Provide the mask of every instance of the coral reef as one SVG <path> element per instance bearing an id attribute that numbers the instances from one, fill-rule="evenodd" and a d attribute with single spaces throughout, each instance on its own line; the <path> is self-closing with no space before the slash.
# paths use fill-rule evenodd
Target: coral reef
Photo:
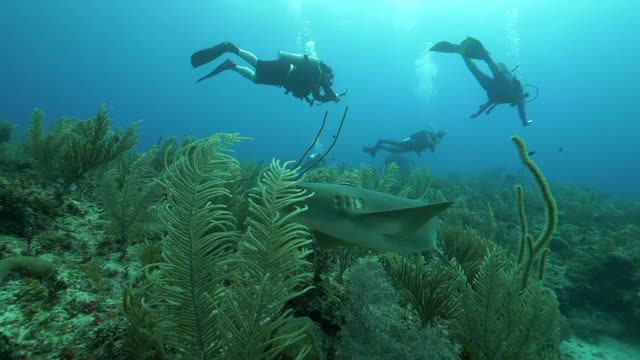
<path id="1" fill-rule="evenodd" d="M 497 168 L 468 176 L 437 177 L 424 168 L 407 170 L 392 161 L 379 170 L 366 163 L 356 168 L 318 167 L 306 174 L 306 181 L 346 183 L 413 199 L 425 197 L 432 201 L 456 201 L 441 217 L 440 253 L 402 256 L 355 248 L 324 249 L 312 243 L 312 236 L 281 209 L 295 205 L 303 212 L 308 194 L 296 186 L 298 173 L 285 164 L 240 163 L 226 151 L 241 138 L 231 134 L 218 134 L 208 139 L 164 140 L 141 154 L 127 147 L 138 137 L 135 126 L 128 132 L 101 131 L 109 128 L 106 108 L 101 108 L 95 118 L 88 119 L 82 132 L 76 119 L 62 118 L 45 134 L 43 113 L 36 109 L 25 144 L 11 144 L 11 155 L 0 162 L 0 301 L 0 359 L 129 359 L 264 358 L 348 359 L 367 358 L 440 359 L 559 358 L 559 345 L 571 332 L 593 343 L 606 336 L 635 342 L 640 329 L 640 254 L 640 203 L 612 201 L 597 191 L 552 183 L 541 201 L 536 186 L 545 194 L 544 177 L 519 178 Z M 87 139 L 97 136 L 109 143 L 89 171 L 70 171 L 65 181 L 60 165 L 65 155 L 85 148 Z M 557 221 L 549 202 L 555 197 Z M 515 140 L 521 157 L 526 149 Z M 81 156 L 68 164 L 86 163 Z"/>
<path id="2" fill-rule="evenodd" d="M 25 242 L 30 243 L 37 232 L 47 227 L 49 223 L 59 214 L 64 203 L 61 199 L 57 197 L 54 191 L 42 187 L 35 184 L 31 181 L 25 181 L 0 177 L 0 234 L 13 235 L 19 236 L 25 238 Z M 25 250 L 26 255 L 30 252 L 30 248 Z"/>
<path id="3" fill-rule="evenodd" d="M 0 281 L 1 283 L 10 272 L 21 272 L 26 274 L 27 276 L 41 279 L 47 276 L 54 271 L 55 266 L 50 262 L 41 258 L 28 256 L 19 256 L 15 257 L 10 257 L 0 260 Z"/>
<path id="4" fill-rule="evenodd" d="M 422 325 L 420 320 L 412 321 L 400 304 L 400 297 L 392 284 L 390 277 L 376 257 L 369 257 L 360 260 L 353 265 L 349 278 L 351 296 L 344 305 L 346 317 L 343 339 L 336 354 L 336 359 L 430 359 L 449 360 L 458 359 L 459 348 L 447 338 L 447 329 L 443 322 Z"/>

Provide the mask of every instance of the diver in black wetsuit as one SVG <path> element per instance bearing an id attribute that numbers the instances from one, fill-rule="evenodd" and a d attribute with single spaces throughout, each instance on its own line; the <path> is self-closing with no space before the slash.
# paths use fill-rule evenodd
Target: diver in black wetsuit
<path id="1" fill-rule="evenodd" d="M 385 150 L 391 153 L 402 153 L 415 152 L 420 156 L 422 151 L 429 150 L 434 153 L 436 146 L 446 134 L 446 131 L 442 130 L 435 131 L 431 130 L 424 130 L 414 133 L 409 137 L 401 141 L 379 139 L 374 147 L 363 147 L 363 151 L 368 153 L 372 156 L 376 155 L 377 151 L 381 150 Z"/>
<path id="2" fill-rule="evenodd" d="M 488 99 L 486 103 L 480 106 L 479 110 L 469 117 L 474 118 L 486 111 L 488 115 L 498 104 L 509 104 L 513 107 L 517 106 L 519 115 L 523 126 L 527 126 L 531 124 L 532 120 L 527 119 L 525 109 L 525 99 L 530 95 L 525 92 L 522 84 L 503 63 L 496 64 L 491 58 L 489 53 L 477 39 L 468 37 L 459 46 L 448 42 L 439 42 L 432 47 L 430 51 L 461 54 L 468 68 L 486 92 Z M 472 59 L 484 60 L 490 68 L 493 77 L 482 72 L 473 61 Z"/>
<path id="3" fill-rule="evenodd" d="M 256 56 L 250 52 L 240 49 L 231 42 L 223 42 L 212 47 L 195 52 L 191 57 L 191 63 L 193 67 L 198 67 L 211 61 L 226 53 L 232 53 L 237 55 L 255 69 L 237 65 L 228 59 L 218 66 L 210 73 L 197 80 L 199 82 L 214 76 L 226 70 L 233 70 L 256 84 L 275 85 L 286 89 L 285 94 L 291 93 L 297 98 L 306 100 L 311 106 L 316 102 L 323 103 L 331 101 L 339 102 L 346 91 L 339 95 L 333 91 L 334 74 L 332 69 L 322 61 L 311 56 L 280 51 L 277 60 L 269 61 L 258 60 Z"/>

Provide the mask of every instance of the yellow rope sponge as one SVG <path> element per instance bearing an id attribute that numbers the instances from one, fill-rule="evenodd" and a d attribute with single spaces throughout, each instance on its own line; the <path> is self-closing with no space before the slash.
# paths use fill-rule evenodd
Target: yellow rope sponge
<path id="1" fill-rule="evenodd" d="M 517 263 L 519 264 L 522 263 L 526 247 L 526 237 L 528 234 L 528 225 L 525 210 L 523 188 L 519 184 L 515 186 L 516 198 L 516 204 L 518 208 L 518 212 L 519 218 L 521 225 L 521 240 Z"/>
<path id="2" fill-rule="evenodd" d="M 530 248 L 524 268 L 523 289 L 526 288 L 531 267 L 535 258 L 541 250 L 545 248 L 549 242 L 557 226 L 558 219 L 557 216 L 558 211 L 555 200 L 551 192 L 547 181 L 544 175 L 533 160 L 529 157 L 526 145 L 520 137 L 512 135 L 511 140 L 516 146 L 520 159 L 532 174 L 544 200 L 545 206 L 545 225 L 543 230 L 539 237 L 528 247 Z M 546 253 L 540 260 L 539 276 L 543 276 L 544 272 L 544 262 L 546 259 Z M 516 196 L 521 203 L 522 201 L 522 195 L 521 193 Z M 523 228 L 527 225 L 523 223 Z M 518 207 L 523 206 L 519 203 Z"/>

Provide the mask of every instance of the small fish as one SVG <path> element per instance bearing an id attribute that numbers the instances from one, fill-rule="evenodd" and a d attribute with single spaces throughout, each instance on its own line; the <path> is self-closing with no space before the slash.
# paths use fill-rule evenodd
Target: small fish
<path id="1" fill-rule="evenodd" d="M 561 146 L 561 148 L 560 146 L 558 151 L 561 152 L 564 150 L 564 147 Z"/>
<path id="2" fill-rule="evenodd" d="M 537 151 L 530 151 L 529 150 L 528 155 L 531 156 L 535 155 Z"/>

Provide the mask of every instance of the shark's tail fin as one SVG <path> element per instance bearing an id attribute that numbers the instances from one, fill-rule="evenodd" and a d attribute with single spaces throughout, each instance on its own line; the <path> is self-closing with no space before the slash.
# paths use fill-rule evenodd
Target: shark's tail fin
<path id="1" fill-rule="evenodd" d="M 377 153 L 378 149 L 377 147 L 365 147 L 367 146 L 363 147 L 363 151 L 370 154 L 373 157 L 375 157 L 376 153 Z"/>

